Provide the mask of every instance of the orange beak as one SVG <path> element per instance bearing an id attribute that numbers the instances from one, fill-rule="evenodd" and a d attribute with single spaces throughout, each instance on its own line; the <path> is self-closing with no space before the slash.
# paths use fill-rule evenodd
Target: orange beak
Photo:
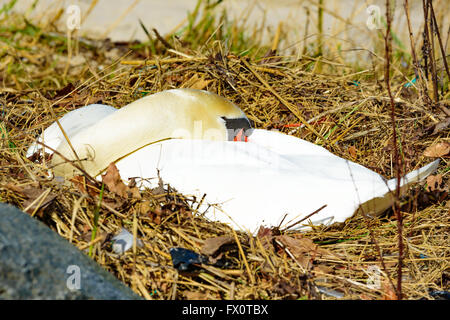
<path id="1" fill-rule="evenodd" d="M 239 141 L 248 142 L 248 138 L 245 134 L 243 129 L 241 129 L 236 135 L 234 138 L 234 141 Z"/>

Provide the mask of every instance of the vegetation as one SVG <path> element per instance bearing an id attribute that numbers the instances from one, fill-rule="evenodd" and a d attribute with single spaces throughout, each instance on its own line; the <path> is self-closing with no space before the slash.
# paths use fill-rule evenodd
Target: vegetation
<path id="1" fill-rule="evenodd" d="M 143 297 L 152 299 L 435 299 L 438 291 L 450 290 L 448 180 L 449 107 L 448 33 L 436 13 L 448 12 L 449 4 L 445 1 L 423 1 L 425 17 L 420 33 L 409 36 L 406 30 L 397 30 L 391 16 L 382 17 L 380 30 L 365 30 L 375 49 L 364 49 L 342 50 L 342 38 L 325 36 L 322 25 L 328 0 L 306 1 L 308 21 L 303 22 L 305 39 L 301 46 L 289 46 L 289 32 L 281 25 L 271 34 L 263 23 L 251 28 L 246 18 L 230 20 L 220 1 L 199 1 L 195 8 L 175 31 L 164 36 L 138 21 L 149 39 L 145 42 L 114 43 L 107 39 L 95 40 L 82 37 L 75 32 L 62 32 L 54 26 L 62 14 L 47 18 L 47 22 L 32 21 L 13 11 L 16 1 L 9 1 L 0 11 L 0 200 L 19 207 L 89 254 L 92 258 Z M 103 103 L 119 108 L 147 94 L 178 87 L 191 87 L 215 92 L 238 104 L 258 128 L 277 129 L 323 146 L 338 156 L 357 162 L 389 178 L 408 172 L 440 157 L 441 164 L 436 175 L 398 200 L 396 207 L 379 218 L 366 217 L 362 211 L 341 225 L 317 226 L 306 232 L 262 228 L 257 237 L 245 232 L 236 232 L 226 225 L 208 221 L 196 210 L 201 200 L 180 194 L 161 181 L 154 189 L 136 192 L 133 185 L 122 195 L 86 177 L 79 177 L 68 186 L 49 178 L 46 159 L 27 159 L 26 149 L 46 127 L 69 111 L 91 103 Z M 200 253 L 206 244 L 221 235 L 232 239 L 209 259 L 224 261 L 223 266 L 202 264 L 191 273 L 179 272 L 172 264 L 169 248 L 182 247 Z M 111 251 L 111 239 L 124 226 L 144 242 L 120 256 Z M 333 16 L 345 26 L 352 21 Z M 377 285 L 369 285 L 374 274 Z M 409 1 L 402 1 L 407 11 Z"/>

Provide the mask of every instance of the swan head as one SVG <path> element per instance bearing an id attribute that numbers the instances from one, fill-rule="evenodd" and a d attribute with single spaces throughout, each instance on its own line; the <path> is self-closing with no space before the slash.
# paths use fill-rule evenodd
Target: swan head
<path id="1" fill-rule="evenodd" d="M 211 140 L 246 141 L 248 136 L 252 133 L 253 129 L 249 120 L 240 108 L 230 101 L 214 93 L 202 90 L 184 88 L 168 90 L 149 96 L 149 100 L 142 99 L 142 103 L 154 104 L 152 100 L 158 98 L 159 95 L 165 99 L 165 103 L 159 103 L 163 108 L 172 104 L 176 106 L 176 109 L 172 110 L 172 124 L 173 130 L 172 138 L 181 138 Z"/>

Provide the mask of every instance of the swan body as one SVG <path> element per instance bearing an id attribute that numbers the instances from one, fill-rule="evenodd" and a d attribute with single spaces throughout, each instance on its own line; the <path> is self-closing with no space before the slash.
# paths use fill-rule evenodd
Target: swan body
<path id="1" fill-rule="evenodd" d="M 255 129 L 247 142 L 214 141 L 192 140 L 171 140 L 148 146 L 117 162 L 117 167 L 123 180 L 135 177 L 157 177 L 157 168 L 161 178 L 183 194 L 196 196 L 200 200 L 205 193 L 206 203 L 200 208 L 207 218 L 232 224 L 241 229 L 247 229 L 254 233 L 260 225 L 277 226 L 284 217 L 284 227 L 327 205 L 310 219 L 313 224 L 328 224 L 344 221 L 360 209 L 371 217 L 380 214 L 392 205 L 393 197 L 390 191 L 396 188 L 396 179 L 386 180 L 380 175 L 360 165 L 334 155 L 323 148 L 303 140 L 273 131 Z M 406 190 L 410 184 L 421 180 L 437 169 L 438 160 L 418 170 L 415 170 L 401 180 L 401 191 Z M 143 186 L 155 187 L 157 182 L 142 180 Z M 219 204 L 209 208 L 210 204 Z"/>
<path id="2" fill-rule="evenodd" d="M 99 104 L 93 104 L 74 110 L 66 114 L 58 120 L 68 136 L 72 137 L 94 124 L 100 120 L 116 111 L 116 109 L 110 106 Z M 46 129 L 37 140 L 55 150 L 65 139 L 56 121 Z M 35 142 L 28 148 L 26 155 L 27 157 L 31 157 L 34 153 L 42 151 L 43 146 Z M 54 153 L 49 150 L 44 150 L 48 153 Z"/>
<path id="3" fill-rule="evenodd" d="M 175 111 L 176 105 L 169 111 L 164 109 L 172 104 L 162 99 L 139 100 L 100 119 L 69 137 L 76 151 L 83 155 L 84 141 L 89 141 L 96 158 L 100 156 L 103 164 L 94 166 L 93 175 L 97 177 L 101 168 L 108 165 L 107 161 L 115 162 L 124 181 L 130 178 L 142 178 L 141 187 L 154 187 L 158 184 L 157 176 L 185 195 L 193 195 L 200 199 L 206 193 L 205 199 L 200 209 L 208 219 L 229 223 L 238 228 L 255 232 L 260 225 L 277 226 L 282 219 L 285 227 L 327 205 L 308 219 L 314 224 L 328 224 L 344 221 L 359 210 L 372 216 L 378 215 L 391 206 L 393 202 L 392 190 L 396 189 L 396 179 L 386 180 L 380 175 L 360 165 L 332 154 L 324 148 L 303 140 L 274 131 L 255 129 L 251 131 L 247 142 L 230 140 L 225 134 L 227 127 L 219 119 L 223 117 L 245 120 L 246 116 L 229 105 L 225 109 L 216 108 L 214 103 L 220 104 L 227 100 L 208 99 L 214 94 L 197 94 L 196 90 L 175 89 L 174 102 L 189 105 L 192 101 L 182 94 L 194 95 L 194 99 L 206 99 L 204 106 L 188 108 L 181 106 L 177 115 L 165 114 Z M 438 160 L 401 178 L 401 191 L 405 191 L 412 183 L 422 180 L 437 169 Z M 202 115 L 211 120 L 205 128 L 219 131 L 205 139 L 205 132 L 186 134 L 193 119 L 202 119 Z M 175 139 L 160 141 L 165 136 L 173 136 L 172 132 L 178 128 L 171 125 L 170 119 L 184 126 L 185 134 Z M 205 114 L 184 116 L 183 112 L 202 112 L 209 107 L 216 110 Z M 66 177 L 74 173 L 73 169 L 55 170 L 55 176 L 59 173 Z M 69 156 L 64 140 L 57 149 Z M 115 154 L 102 155 L 108 148 L 114 150 Z M 146 136 L 137 134 L 151 126 Z M 64 139 L 60 133 L 51 138 Z M 90 112 L 101 107 L 91 107 Z M 50 134 L 44 130 L 48 140 Z"/>

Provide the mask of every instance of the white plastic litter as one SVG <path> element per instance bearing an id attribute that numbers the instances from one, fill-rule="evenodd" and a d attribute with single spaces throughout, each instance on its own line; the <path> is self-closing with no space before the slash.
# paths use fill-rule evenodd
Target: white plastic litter
<path id="1" fill-rule="evenodd" d="M 122 254 L 129 250 L 133 245 L 133 236 L 129 231 L 124 228 L 122 228 L 121 232 L 117 235 L 113 237 L 112 242 L 113 240 L 112 248 L 114 252 L 118 254 Z M 136 245 L 140 247 L 143 245 L 141 240 L 137 239 Z"/>

